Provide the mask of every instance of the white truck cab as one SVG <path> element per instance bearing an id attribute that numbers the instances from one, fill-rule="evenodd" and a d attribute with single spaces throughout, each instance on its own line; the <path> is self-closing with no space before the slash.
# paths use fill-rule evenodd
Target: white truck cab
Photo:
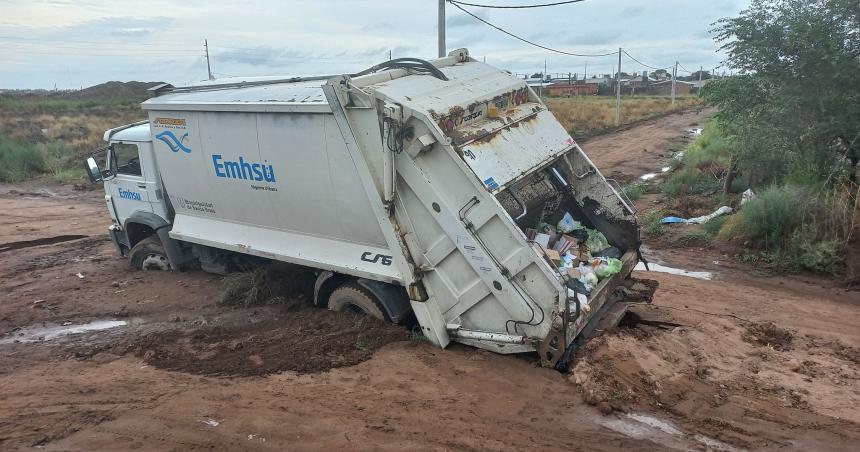
<path id="1" fill-rule="evenodd" d="M 395 59 L 355 74 L 301 78 L 256 77 L 209 81 L 188 87 L 158 86 L 142 105 L 149 120 L 106 131 L 105 170 L 91 157 L 86 161 L 91 180 L 104 182 L 108 208 L 115 223 L 109 230 L 117 248 L 138 269 L 179 269 L 197 267 L 217 273 L 227 273 L 237 263 L 285 262 L 316 270 L 315 304 L 335 310 L 358 310 L 394 323 L 414 317 L 428 340 L 442 348 L 454 341 L 502 353 L 538 352 L 547 363 L 555 365 L 570 356 L 570 344 L 591 327 L 617 299 L 617 288 L 640 259 L 638 227 L 632 210 L 523 80 L 473 59 L 464 48 L 437 60 Z M 597 230 L 613 248 L 615 272 L 592 285 L 577 285 L 549 241 L 538 238 L 534 229 L 556 224 L 571 215 L 579 225 L 580 239 L 555 234 L 552 241 L 560 245 L 585 242 Z"/>
<path id="2" fill-rule="evenodd" d="M 132 266 L 139 269 L 171 270 L 171 262 L 163 245 L 153 240 L 160 235 L 165 236 L 171 221 L 169 201 L 165 198 L 159 169 L 155 158 L 148 120 L 111 129 L 105 132 L 104 138 L 108 145 L 103 150 L 104 170 L 96 169 L 88 162 L 89 172 L 98 171 L 105 190 L 105 201 L 114 224 L 108 229 L 116 249 L 124 256 L 134 253 L 131 258 Z M 141 244 L 147 237 L 152 239 Z M 140 243 L 138 250 L 133 248 Z"/>

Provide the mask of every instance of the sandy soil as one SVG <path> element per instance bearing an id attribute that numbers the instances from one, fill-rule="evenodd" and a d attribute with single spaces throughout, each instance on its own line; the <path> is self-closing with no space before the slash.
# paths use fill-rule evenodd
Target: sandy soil
<path id="1" fill-rule="evenodd" d="M 89 450 L 317 450 L 321 449 L 590 450 L 855 450 L 860 438 L 860 295 L 834 281 L 808 275 L 765 277 L 711 249 L 664 249 L 652 242 L 648 257 L 669 266 L 714 272 L 712 281 L 645 271 L 634 275 L 659 282 L 651 304 L 638 304 L 620 326 L 591 341 L 577 353 L 575 371 L 567 376 L 538 366 L 534 356 L 506 357 L 458 345 L 439 351 L 400 327 L 376 325 L 363 337 L 366 320 L 305 307 L 299 299 L 245 309 L 219 305 L 222 278 L 198 272 L 180 273 L 131 272 L 105 236 L 108 219 L 101 193 L 26 184 L 0 187 L 0 434 L 0 449 Z M 659 149 L 702 118 L 688 113 L 651 121 L 609 137 L 595 138 L 582 146 L 608 175 L 617 170 L 630 178 L 659 168 L 668 156 L 654 157 Z M 95 321 L 118 321 L 126 325 L 80 334 L 58 335 L 57 331 Z"/>

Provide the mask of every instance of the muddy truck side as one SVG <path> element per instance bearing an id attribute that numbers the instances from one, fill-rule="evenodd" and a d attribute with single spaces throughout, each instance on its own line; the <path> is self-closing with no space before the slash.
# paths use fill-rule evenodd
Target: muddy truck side
<path id="1" fill-rule="evenodd" d="M 280 261 L 316 269 L 315 304 L 337 310 L 356 310 L 398 323 L 414 316 L 429 341 L 443 348 L 454 341 L 502 353 L 538 351 L 547 363 L 557 363 L 584 329 L 591 328 L 618 296 L 618 287 L 639 260 L 639 235 L 634 213 L 524 81 L 472 58 L 464 48 L 435 61 L 399 58 L 356 74 L 293 79 L 253 78 L 206 82 L 190 87 L 158 86 L 143 104 L 149 120 L 106 131 L 107 148 L 86 162 L 92 179 L 104 182 L 108 209 L 114 221 L 109 232 L 117 249 L 138 269 L 201 269 L 224 274 L 238 262 Z M 597 259 L 594 239 L 613 252 Z"/>

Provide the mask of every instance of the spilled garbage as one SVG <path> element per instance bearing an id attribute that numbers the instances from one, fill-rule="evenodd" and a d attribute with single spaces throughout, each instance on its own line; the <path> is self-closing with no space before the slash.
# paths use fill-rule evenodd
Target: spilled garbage
<path id="1" fill-rule="evenodd" d="M 648 271 L 664 273 L 695 278 L 705 280 L 713 280 L 713 272 L 697 271 L 692 271 L 670 267 L 654 263 L 649 263 L 647 269 L 644 263 L 640 262 L 633 269 L 637 271 Z"/>
<path id="2" fill-rule="evenodd" d="M 712 213 L 707 215 L 688 219 L 672 216 L 668 216 L 661 219 L 661 224 L 675 224 L 679 223 L 690 224 L 703 224 L 719 216 L 732 213 L 733 209 L 728 206 L 722 206 Z"/>

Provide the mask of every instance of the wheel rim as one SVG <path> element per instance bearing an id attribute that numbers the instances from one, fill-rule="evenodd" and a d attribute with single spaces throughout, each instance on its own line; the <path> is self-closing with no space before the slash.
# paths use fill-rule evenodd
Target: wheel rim
<path id="1" fill-rule="evenodd" d="M 159 270 L 164 271 L 169 270 L 169 263 L 167 259 L 164 255 L 152 253 L 147 255 L 144 259 L 141 266 L 142 270 Z"/>

